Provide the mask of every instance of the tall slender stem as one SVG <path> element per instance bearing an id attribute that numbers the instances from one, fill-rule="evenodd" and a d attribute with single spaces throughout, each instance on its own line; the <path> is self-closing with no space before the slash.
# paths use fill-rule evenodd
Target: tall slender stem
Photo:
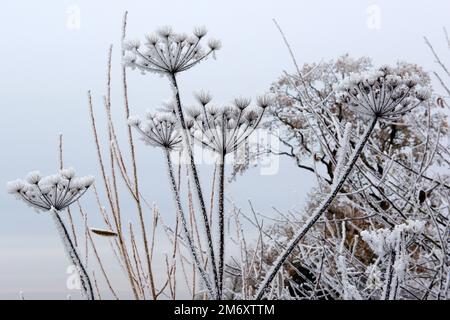
<path id="1" fill-rule="evenodd" d="M 143 209 L 141 203 L 138 178 L 136 155 L 131 127 L 127 125 L 128 140 L 130 148 L 131 162 L 132 164 L 134 197 L 138 213 L 139 221 L 143 240 L 149 278 L 149 282 L 152 298 L 156 301 L 157 296 L 151 260 L 145 223 Z M 127 74 L 125 66 L 122 66 L 122 81 L 124 97 L 125 119 L 129 119 L 130 113 L 128 94 Z M 128 12 L 125 12 L 124 16 L 122 32 L 122 40 L 124 40 L 126 35 L 127 16 Z M 122 49 L 122 56 L 124 55 L 124 51 Z"/>
<path id="2" fill-rule="evenodd" d="M 259 288 L 256 296 L 256 300 L 262 299 L 268 287 L 286 260 L 298 244 L 317 221 L 327 210 L 332 203 L 348 177 L 361 154 L 378 120 L 377 116 L 374 116 L 363 134 L 362 138 L 358 143 L 341 177 L 329 194 L 320 204 L 313 213 L 311 217 L 309 218 L 301 229 L 297 231 L 293 238 L 289 243 L 284 251 L 274 263 L 273 267 L 269 271 Z"/>
<path id="3" fill-rule="evenodd" d="M 219 230 L 219 257 L 218 261 L 219 285 L 219 297 L 221 300 L 223 293 L 223 287 L 224 265 L 225 239 L 225 232 L 224 228 L 225 224 L 224 213 L 224 191 L 225 185 L 224 181 L 225 171 L 225 153 L 221 153 L 218 165 L 219 176 L 218 183 L 218 208 Z"/>
<path id="4" fill-rule="evenodd" d="M 394 271 L 394 264 L 396 256 L 394 249 L 390 253 L 389 257 L 389 261 L 387 269 L 386 268 L 385 286 L 382 298 L 382 300 L 390 300 L 390 295 L 392 282 Z"/>
<path id="5" fill-rule="evenodd" d="M 56 225 L 56 227 L 63 243 L 67 254 L 72 264 L 76 267 L 79 274 L 83 293 L 88 300 L 93 300 L 95 299 L 91 282 L 88 274 L 71 239 L 67 229 L 64 224 L 57 210 L 51 207 L 50 212 Z"/>
<path id="6" fill-rule="evenodd" d="M 208 244 L 208 253 L 214 277 L 216 290 L 218 291 L 219 286 L 218 277 L 218 273 L 216 267 L 216 262 L 212 237 L 210 225 L 203 195 L 192 149 L 182 108 L 178 85 L 175 74 L 169 74 L 169 78 L 173 87 L 176 105 L 176 113 L 182 127 L 182 133 L 185 149 L 189 158 L 190 171 L 190 175 L 195 185 L 194 189 L 199 203 Z"/>
<path id="7" fill-rule="evenodd" d="M 199 255 L 192 239 L 188 228 L 188 224 L 185 216 L 181 202 L 179 191 L 176 181 L 172 163 L 169 150 L 165 149 L 166 162 L 168 169 L 169 177 L 176 206 L 177 213 L 181 221 L 183 232 L 191 253 L 194 260 L 194 263 L 199 272 L 204 283 L 210 295 L 214 297 L 214 292 L 212 289 L 210 282 L 206 273 L 199 258 Z"/>

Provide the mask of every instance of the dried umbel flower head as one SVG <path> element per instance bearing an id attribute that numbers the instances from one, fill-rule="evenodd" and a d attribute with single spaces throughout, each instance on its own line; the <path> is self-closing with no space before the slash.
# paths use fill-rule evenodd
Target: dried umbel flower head
<path id="1" fill-rule="evenodd" d="M 339 100 L 364 115 L 369 116 L 374 116 L 380 119 L 395 119 L 412 110 L 429 97 L 429 91 L 425 88 L 419 87 L 418 80 L 408 75 L 399 73 L 389 67 L 382 67 L 376 71 L 359 74 L 354 74 L 342 82 L 339 88 Z"/>
<path id="2" fill-rule="evenodd" d="M 207 49 L 203 49 L 200 43 L 207 33 L 206 29 L 202 27 L 194 29 L 193 35 L 189 36 L 182 34 L 174 33 L 170 27 L 163 27 L 157 31 L 157 33 L 146 37 L 146 42 L 142 46 L 139 40 L 127 40 L 123 42 L 123 47 L 126 52 L 124 59 L 124 64 L 133 68 L 137 68 L 145 72 L 147 71 L 165 74 L 174 74 L 185 71 L 192 67 L 220 49 L 221 45 L 220 41 L 212 39 L 209 40 Z"/>
<path id="3" fill-rule="evenodd" d="M 239 145 L 247 139 L 260 123 L 266 108 L 273 102 L 269 97 L 258 97 L 258 106 L 250 106 L 252 99 L 241 97 L 235 98 L 232 105 L 226 106 L 216 106 L 209 103 L 212 99 L 209 93 L 202 92 L 196 95 L 200 106 L 194 107 L 188 110 L 190 128 L 190 132 L 193 139 L 208 149 L 223 155 L 225 155 L 236 150 Z"/>
<path id="4" fill-rule="evenodd" d="M 152 146 L 166 148 L 164 149 L 172 150 L 181 146 L 182 139 L 177 129 L 177 119 L 172 113 L 166 112 L 153 113 L 147 112 L 145 120 L 140 120 L 140 118 L 132 116 L 128 121 L 129 125 L 135 128 L 141 134 L 141 138 L 148 144 Z"/>
<path id="5" fill-rule="evenodd" d="M 19 179 L 8 183 L 8 192 L 15 195 L 32 207 L 38 210 L 47 211 L 52 209 L 63 210 L 79 199 L 94 182 L 94 178 L 90 176 L 76 178 L 74 168 L 61 169 L 58 174 L 51 175 L 46 177 L 42 177 L 39 172 L 35 171 L 29 173 L 24 181 Z"/>

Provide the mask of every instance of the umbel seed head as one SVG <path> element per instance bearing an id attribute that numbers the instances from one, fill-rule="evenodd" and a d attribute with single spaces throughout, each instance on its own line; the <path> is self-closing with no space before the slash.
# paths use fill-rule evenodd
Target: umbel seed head
<path id="1" fill-rule="evenodd" d="M 125 40 L 123 44 L 123 48 L 126 52 L 123 59 L 123 64 L 132 68 L 137 68 L 144 72 L 154 72 L 162 74 L 174 74 L 185 71 L 202 61 L 221 48 L 221 42 L 218 40 L 210 39 L 208 42 L 208 49 L 203 49 L 201 45 L 201 41 L 207 34 L 206 28 L 202 27 L 195 28 L 191 36 L 181 33 L 176 33 L 169 27 L 161 27 L 155 34 L 146 36 L 146 41 L 143 46 L 138 40 Z"/>
<path id="2" fill-rule="evenodd" d="M 419 86 L 419 81 L 414 77 L 396 72 L 393 68 L 387 67 L 383 67 L 375 71 L 357 74 L 353 74 L 343 81 L 338 88 L 338 100 L 363 115 L 388 120 L 394 120 L 415 108 L 421 103 L 429 98 L 430 94 L 428 89 Z"/>
<path id="3" fill-rule="evenodd" d="M 157 147 L 160 147 L 171 150 L 180 147 L 182 139 L 177 129 L 178 125 L 176 117 L 171 112 L 161 112 L 155 113 L 147 112 L 145 120 L 141 120 L 140 118 L 133 116 L 130 117 L 128 121 L 129 125 L 135 128 L 141 136 L 142 140 L 149 145 Z"/>
<path id="4" fill-rule="evenodd" d="M 8 183 L 8 192 L 17 196 L 18 198 L 37 210 L 48 211 L 52 209 L 63 210 L 79 199 L 94 182 L 94 178 L 90 176 L 76 178 L 74 168 L 61 169 L 58 174 L 42 177 L 38 171 L 33 171 L 28 174 L 25 180 L 18 179 Z"/>
<path id="5" fill-rule="evenodd" d="M 251 107 L 251 98 L 241 97 L 235 98 L 232 105 L 219 106 L 210 104 L 211 94 L 204 92 L 196 94 L 200 106 L 190 108 L 187 113 L 190 132 L 192 138 L 203 147 L 220 154 L 227 154 L 237 149 L 251 134 L 258 126 L 263 116 L 266 107 L 270 101 L 262 97 L 257 98 L 257 101 L 264 100 L 263 104 L 258 103 L 258 106 Z"/>

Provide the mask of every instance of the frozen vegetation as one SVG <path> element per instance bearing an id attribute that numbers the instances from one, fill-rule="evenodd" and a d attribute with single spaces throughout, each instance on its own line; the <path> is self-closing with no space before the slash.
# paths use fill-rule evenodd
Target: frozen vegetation
<path id="1" fill-rule="evenodd" d="M 100 291 L 107 291 L 116 299 L 118 295 L 91 235 L 106 237 L 129 284 L 130 299 L 176 299 L 178 291 L 185 290 L 194 299 L 448 299 L 450 279 L 449 250 L 450 201 L 448 103 L 450 73 L 430 43 L 426 42 L 440 69 L 431 75 L 417 65 L 400 61 L 392 66 L 374 66 L 369 58 L 354 59 L 347 54 L 330 61 L 300 65 L 294 59 L 295 71 L 282 74 L 265 93 L 255 98 L 230 97 L 231 104 L 217 105 L 209 91 L 195 93 L 196 106 L 187 106 L 182 99 L 185 94 L 179 75 L 218 55 L 222 42 L 208 38 L 205 27 L 195 28 L 191 34 L 177 33 L 166 26 L 140 40 L 127 39 L 125 14 L 122 32 L 121 69 L 124 115 L 122 126 L 126 126 L 126 136 L 118 136 L 112 117 L 111 91 L 112 47 L 109 52 L 107 91 L 103 100 L 109 127 L 103 133 L 97 126 L 91 94 L 88 92 L 88 105 L 100 171 L 95 183 L 92 177 L 77 178 L 73 169 L 62 169 L 62 136 L 61 141 L 61 171 L 45 178 L 37 172 L 31 172 L 26 179 L 9 182 L 8 191 L 34 209 L 45 212 L 54 220 L 70 261 L 79 271 L 82 295 L 88 299 L 100 299 Z M 252 207 L 238 208 L 228 197 L 226 180 L 236 180 L 252 166 L 252 160 L 276 156 L 291 159 L 304 174 L 314 177 L 317 182 L 302 210 L 261 214 Z M 166 165 L 176 224 L 168 226 L 157 206 L 147 203 L 140 186 L 141 177 L 136 162 L 136 148 L 159 148 Z M 149 77 L 160 76 L 173 91 L 163 107 L 139 117 L 130 110 L 127 76 L 128 72 L 140 72 Z M 71 212 L 78 209 L 84 217 L 83 195 L 92 191 L 99 206 L 88 213 L 99 214 L 105 227 L 99 228 L 73 218 Z M 165 232 L 173 249 L 160 264 L 166 265 L 166 274 L 156 274 L 153 269 L 158 244 L 154 236 L 159 228 Z M 194 153 L 197 146 L 215 158 L 213 176 L 201 171 Z M 77 223 L 84 224 L 84 236 L 96 259 L 89 265 L 82 258 L 86 248 L 76 243 Z M 278 138 L 281 147 L 248 141 L 259 130 L 264 130 Z M 130 212 L 122 210 L 124 199 L 132 199 L 139 224 L 127 223 Z M 227 247 L 230 241 L 238 246 L 238 254 L 231 254 Z M 210 192 L 202 182 L 209 179 L 214 189 Z M 226 160 L 233 162 L 232 172 L 226 172 Z M 441 86 L 433 88 L 433 76 Z M 108 143 L 102 148 L 99 142 L 106 138 Z"/>

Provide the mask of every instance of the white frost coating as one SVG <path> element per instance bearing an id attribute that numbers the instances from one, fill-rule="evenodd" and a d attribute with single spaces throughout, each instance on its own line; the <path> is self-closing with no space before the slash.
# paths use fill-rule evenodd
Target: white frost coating
<path id="1" fill-rule="evenodd" d="M 85 298 L 89 300 L 93 300 L 94 296 L 91 282 L 85 268 L 84 267 L 74 245 L 73 244 L 61 218 L 58 211 L 53 208 L 52 207 L 49 211 L 55 223 L 56 227 L 64 246 L 67 255 L 71 263 L 76 266 L 78 272 L 80 277 L 81 285 L 82 292 Z"/>
<path id="2" fill-rule="evenodd" d="M 398 243 L 401 239 L 402 233 L 421 234 L 424 230 L 425 226 L 425 221 L 417 220 L 408 220 L 404 223 L 395 226 L 393 230 L 382 228 L 377 229 L 373 230 L 363 230 L 361 233 L 362 238 L 369 246 L 372 250 L 377 256 L 382 257 L 391 251 L 395 249 Z"/>
<path id="3" fill-rule="evenodd" d="M 174 74 L 185 71 L 204 60 L 210 55 L 214 55 L 216 51 L 221 48 L 221 41 L 212 39 L 208 43 L 208 51 L 202 48 L 201 41 L 206 34 L 205 28 L 198 28 L 194 29 L 193 36 L 188 36 L 183 33 L 177 34 L 169 27 L 159 28 L 156 34 L 147 36 L 144 44 L 142 46 L 139 40 L 127 40 L 123 41 L 122 49 L 126 52 L 124 61 L 124 65 L 133 68 L 139 68 L 143 73 L 147 72 L 163 74 Z"/>
<path id="4" fill-rule="evenodd" d="M 357 289 L 354 285 L 350 283 L 348 275 L 348 268 L 345 261 L 344 251 L 345 245 L 346 234 L 345 225 L 345 222 L 342 223 L 342 239 L 341 244 L 339 250 L 339 255 L 337 261 L 337 269 L 340 274 L 343 288 L 343 300 L 363 300 Z"/>
<path id="5" fill-rule="evenodd" d="M 276 260 L 259 287 L 256 295 L 256 299 L 262 299 L 268 287 L 285 261 L 296 247 L 300 241 L 329 207 L 346 181 L 363 150 L 377 122 L 377 118 L 374 117 L 366 129 L 352 154 L 348 163 L 343 170 L 343 173 L 338 183 L 333 187 L 331 191 L 323 200 L 305 223 L 296 233 L 280 256 Z"/>
<path id="6" fill-rule="evenodd" d="M 61 176 L 66 179 L 71 179 L 75 177 L 75 169 L 72 167 L 70 167 L 66 169 L 61 169 L 60 172 Z"/>
<path id="7" fill-rule="evenodd" d="M 332 189 L 335 185 L 340 179 L 342 175 L 343 169 L 346 163 L 347 158 L 347 154 L 350 149 L 349 145 L 352 126 L 350 122 L 348 122 L 345 126 L 345 128 L 343 136 L 340 142 L 340 147 L 338 151 L 337 158 L 337 163 L 335 171 L 334 172 Z"/>
<path id="8" fill-rule="evenodd" d="M 26 180 L 15 180 L 8 183 L 7 187 L 9 193 L 16 195 L 19 199 L 24 201 L 28 205 L 40 211 L 49 211 L 52 207 L 59 211 L 63 210 L 79 199 L 94 182 L 94 178 L 90 176 L 76 178 L 74 168 L 63 169 L 57 174 L 42 177 L 39 172 L 35 171 L 29 173 Z"/>
<path id="9" fill-rule="evenodd" d="M 382 277 L 380 268 L 378 267 L 377 262 L 373 264 L 368 266 L 366 270 L 367 278 L 366 284 L 366 288 L 374 290 L 377 289 L 381 289 L 383 285 L 383 283 L 381 277 Z"/>
<path id="10" fill-rule="evenodd" d="M 28 183 L 33 185 L 39 183 L 39 182 L 42 178 L 42 177 L 39 171 L 32 171 L 27 175 L 26 180 Z"/>
<path id="11" fill-rule="evenodd" d="M 210 296 L 215 298 L 215 294 L 211 286 L 211 282 L 202 265 L 200 259 L 200 255 L 191 237 L 187 221 L 182 206 L 180 197 L 173 170 L 173 166 L 171 161 L 169 149 L 166 149 L 165 152 L 168 169 L 169 177 L 175 202 L 178 215 L 181 221 L 184 236 L 188 244 L 189 250 L 191 254 L 194 261 L 194 264 L 199 272 L 203 282 L 207 289 Z"/>

